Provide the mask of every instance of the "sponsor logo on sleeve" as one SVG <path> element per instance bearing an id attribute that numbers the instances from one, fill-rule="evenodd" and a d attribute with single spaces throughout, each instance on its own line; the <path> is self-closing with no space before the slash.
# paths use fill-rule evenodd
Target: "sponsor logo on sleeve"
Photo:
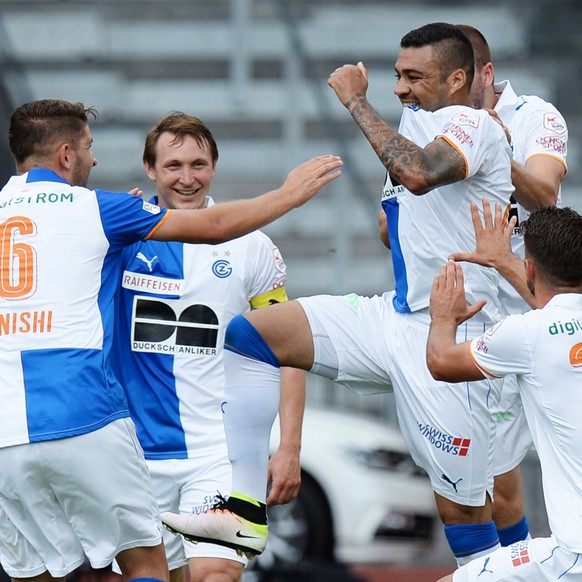
<path id="1" fill-rule="evenodd" d="M 143 201 L 143 209 L 148 212 L 154 215 L 158 215 L 161 211 L 160 207 L 149 202 L 145 201 Z"/>
<path id="2" fill-rule="evenodd" d="M 561 137 L 547 136 L 542 136 L 536 139 L 536 141 L 543 149 L 554 152 L 560 155 L 566 155 L 567 151 L 567 145 L 565 139 Z"/>
<path id="3" fill-rule="evenodd" d="M 478 115 L 466 112 L 461 112 L 452 117 L 452 121 L 457 124 L 463 126 L 469 126 L 474 128 L 478 128 L 480 123 L 480 118 Z"/>
<path id="4" fill-rule="evenodd" d="M 562 134 L 566 132 L 567 128 L 566 124 L 562 117 L 554 112 L 548 112 L 544 114 L 543 122 L 543 126 L 547 129 L 553 131 L 558 134 Z"/>
<path id="5" fill-rule="evenodd" d="M 474 145 L 474 142 L 471 136 L 458 124 L 451 124 L 444 129 L 443 132 L 444 135 L 449 135 L 453 136 L 458 143 L 463 144 L 468 144 L 471 149 Z"/>

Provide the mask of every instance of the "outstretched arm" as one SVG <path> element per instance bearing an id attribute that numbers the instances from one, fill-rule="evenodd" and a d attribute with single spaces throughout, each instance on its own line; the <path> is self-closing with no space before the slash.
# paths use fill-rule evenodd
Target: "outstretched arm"
<path id="1" fill-rule="evenodd" d="M 450 261 L 442 267 L 433 284 L 430 300 L 430 308 L 431 322 L 427 346 L 427 365 L 433 377 L 437 380 L 449 382 L 456 382 L 476 380 L 482 380 L 484 376 L 475 364 L 470 352 L 470 342 L 456 343 L 456 333 L 458 325 L 464 322 L 481 310 L 485 303 L 484 299 L 471 306 L 467 306 L 466 302 L 462 269 L 460 264 Z"/>
<path id="2" fill-rule="evenodd" d="M 305 404 L 305 374 L 302 370 L 282 367 L 281 372 L 281 391 L 279 411 L 280 433 L 280 445 L 269 461 L 268 474 L 268 480 L 270 487 L 266 505 L 274 505 L 286 503 L 292 500 L 297 496 L 301 482 L 300 457 L 302 424 Z"/>
<path id="3" fill-rule="evenodd" d="M 436 139 L 423 149 L 400 134 L 382 119 L 376 110 L 368 101 L 366 95 L 368 84 L 367 71 L 362 62 L 357 65 L 345 65 L 337 69 L 330 75 L 328 82 L 342 104 L 346 107 L 391 176 L 413 193 L 421 195 L 438 186 L 463 180 L 466 175 L 465 160 L 452 146 L 442 139 Z"/>
<path id="4" fill-rule="evenodd" d="M 463 261 L 475 263 L 483 266 L 495 268 L 518 292 L 528 303 L 533 308 L 540 307 L 537 299 L 530 291 L 527 285 L 524 266 L 520 258 L 513 254 L 511 250 L 510 240 L 516 221 L 514 216 L 508 222 L 504 217 L 501 205 L 496 203 L 494 217 L 492 213 L 489 200 L 483 199 L 483 223 L 476 203 L 471 203 L 471 214 L 476 237 L 476 249 L 470 253 L 455 253 L 448 257 L 455 261 Z"/>
<path id="5" fill-rule="evenodd" d="M 171 210 L 166 219 L 150 238 L 157 240 L 169 241 L 173 240 L 192 243 L 217 243 L 239 237 L 263 226 L 305 203 L 327 184 L 340 175 L 341 159 L 336 156 L 328 155 L 314 158 L 302 164 L 290 172 L 280 188 L 254 198 L 217 204 L 211 207 L 197 210 Z"/>

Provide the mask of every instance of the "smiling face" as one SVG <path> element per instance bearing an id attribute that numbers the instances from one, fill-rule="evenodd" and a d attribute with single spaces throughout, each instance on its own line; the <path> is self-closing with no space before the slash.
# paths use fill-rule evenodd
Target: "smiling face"
<path id="1" fill-rule="evenodd" d="M 415 106 L 428 111 L 434 111 L 452 104 L 450 87 L 448 78 L 443 78 L 443 71 L 439 60 L 435 58 L 432 46 L 427 45 L 420 47 L 402 48 L 395 66 L 397 82 L 394 92 L 404 106 Z"/>
<path id="2" fill-rule="evenodd" d="M 148 177 L 156 183 L 159 206 L 174 209 L 197 209 L 206 207 L 206 197 L 215 174 L 215 167 L 209 147 L 205 144 L 201 145 L 190 134 L 178 139 L 173 133 L 165 132 L 160 135 L 156 145 L 156 161 L 154 167 L 145 162 L 145 167 Z"/>

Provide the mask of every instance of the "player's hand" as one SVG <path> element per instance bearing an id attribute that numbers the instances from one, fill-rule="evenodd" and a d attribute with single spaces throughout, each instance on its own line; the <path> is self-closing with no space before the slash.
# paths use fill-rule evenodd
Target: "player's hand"
<path id="1" fill-rule="evenodd" d="M 368 74 L 367 70 L 361 61 L 356 65 L 347 64 L 336 69 L 330 76 L 328 80 L 328 84 L 334 91 L 342 104 L 347 107 L 351 99 L 357 95 L 365 97 L 368 87 Z"/>
<path id="2" fill-rule="evenodd" d="M 511 133 L 510 132 L 508 128 L 506 127 L 496 111 L 493 109 L 485 108 L 485 112 L 486 110 L 492 118 L 501 126 L 504 131 L 509 144 L 511 145 L 512 141 Z"/>
<path id="3" fill-rule="evenodd" d="M 268 467 L 268 474 L 269 492 L 266 501 L 268 506 L 287 503 L 293 500 L 298 494 L 301 482 L 301 475 L 299 454 L 287 452 L 278 449 L 270 459 Z"/>
<path id="4" fill-rule="evenodd" d="M 501 204 L 496 203 L 494 217 L 492 213 L 490 204 L 487 199 L 483 199 L 483 223 L 480 216 L 477 204 L 471 203 L 471 215 L 476 238 L 476 247 L 474 251 L 469 253 L 452 253 L 449 258 L 455 261 L 464 261 L 498 269 L 512 257 L 511 238 L 517 219 L 513 217 L 508 221 L 504 218 Z"/>
<path id="5" fill-rule="evenodd" d="M 287 195 L 296 199 L 296 207 L 300 206 L 313 197 L 321 188 L 341 175 L 341 170 L 338 169 L 344 164 L 340 157 L 333 155 L 326 155 L 313 158 L 302 164 L 289 173 L 282 187 Z"/>
<path id="6" fill-rule="evenodd" d="M 458 325 L 471 318 L 486 305 L 486 300 L 480 300 L 471 306 L 467 306 L 465 295 L 463 271 L 461 265 L 449 259 L 446 265 L 443 265 L 434 280 L 430 298 L 429 311 L 433 322 L 442 321 L 453 322 Z"/>
<path id="7" fill-rule="evenodd" d="M 142 190 L 136 187 L 137 188 L 130 189 L 128 193 L 135 196 L 142 198 L 144 193 L 143 192 Z"/>

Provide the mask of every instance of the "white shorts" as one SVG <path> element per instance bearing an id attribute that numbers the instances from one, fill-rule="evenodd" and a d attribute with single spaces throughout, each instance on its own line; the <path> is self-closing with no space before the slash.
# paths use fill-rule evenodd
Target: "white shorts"
<path id="1" fill-rule="evenodd" d="M 319 296 L 299 299 L 309 320 L 314 337 L 314 373 L 326 376 L 359 392 L 393 388 L 400 428 L 415 462 L 427 471 L 434 491 L 446 498 L 465 506 L 483 506 L 487 494 L 493 496 L 493 477 L 492 464 L 496 422 L 493 413 L 497 406 L 501 384 L 500 380 L 485 380 L 477 382 L 450 384 L 434 381 L 426 365 L 426 348 L 430 319 L 428 313 L 398 314 L 392 306 L 391 292 L 381 297 L 335 296 Z M 466 341 L 484 332 L 485 323 L 460 326 L 457 341 Z"/>
<path id="2" fill-rule="evenodd" d="M 10 577 L 29 578 L 47 571 L 54 577 L 63 577 L 83 563 L 85 553 L 93 568 L 103 568 L 110 564 L 117 553 L 130 548 L 156 546 L 162 541 L 161 526 L 157 504 L 151 492 L 151 481 L 132 421 L 127 418 L 115 421 L 96 431 L 75 437 L 8 447 L 0 449 L 0 506 L 2 513 L 0 521 L 0 563 Z"/>
<path id="3" fill-rule="evenodd" d="M 548 538 L 539 538 L 518 542 L 509 546 L 501 548 L 488 555 L 477 558 L 455 571 L 452 582 L 557 582 L 582 582 L 582 555 L 570 551 L 560 546 L 553 536 Z"/>
<path id="4" fill-rule="evenodd" d="M 526 420 L 515 374 L 503 377 L 503 386 L 496 416 L 497 421 L 496 440 L 494 454 L 494 476 L 501 475 L 517 467 L 525 457 L 527 453 L 533 446 L 533 440 Z"/>
<path id="5" fill-rule="evenodd" d="M 186 459 L 146 460 L 151 475 L 153 492 L 158 501 L 160 511 L 168 511 L 176 513 L 198 513 L 209 509 L 217 500 L 217 493 L 227 496 L 231 490 L 231 467 L 225 448 L 224 452 L 211 456 L 207 455 L 201 458 Z M 187 565 L 190 558 L 200 558 L 204 557 L 229 559 L 246 565 L 248 561 L 245 557 L 238 556 L 235 550 L 215 544 L 205 543 L 190 543 L 182 537 L 165 530 L 163 535 L 169 569 L 173 570 Z M 118 566 L 114 563 L 114 571 L 119 572 Z"/>

